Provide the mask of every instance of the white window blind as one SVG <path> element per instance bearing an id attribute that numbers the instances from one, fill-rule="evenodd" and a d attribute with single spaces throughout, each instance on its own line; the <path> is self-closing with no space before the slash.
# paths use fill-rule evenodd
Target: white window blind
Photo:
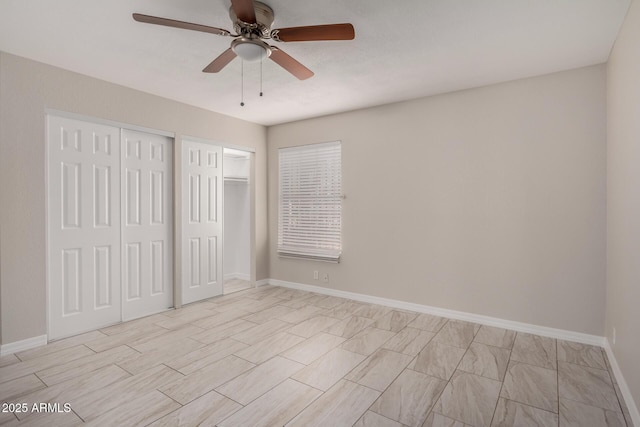
<path id="1" fill-rule="evenodd" d="M 279 205 L 278 228 L 278 255 L 317 259 L 338 262 L 341 254 L 341 208 L 342 196 L 341 173 L 341 142 L 332 142 L 279 149 Z"/>

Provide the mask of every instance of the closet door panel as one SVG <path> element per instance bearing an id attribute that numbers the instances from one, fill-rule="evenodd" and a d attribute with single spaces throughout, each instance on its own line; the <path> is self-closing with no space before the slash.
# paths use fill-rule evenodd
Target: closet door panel
<path id="1" fill-rule="evenodd" d="M 123 264 L 123 320 L 133 319 L 164 310 L 173 306 L 173 256 L 172 175 L 172 139 L 162 136 L 123 129 L 122 136 L 124 154 L 122 172 L 124 209 L 122 210 Z"/>
<path id="2" fill-rule="evenodd" d="M 48 161 L 48 273 L 49 339 L 55 339 L 98 328 L 119 321 L 121 317 L 120 288 L 120 207 L 119 191 L 120 133 L 118 128 L 49 115 L 47 119 Z"/>
<path id="3" fill-rule="evenodd" d="M 215 296 L 222 294 L 223 281 L 222 276 L 222 226 L 221 222 L 222 170 L 221 163 L 222 147 L 186 140 L 183 144 L 183 204 L 183 222 L 182 227 L 183 251 L 182 300 L 183 304 Z"/>

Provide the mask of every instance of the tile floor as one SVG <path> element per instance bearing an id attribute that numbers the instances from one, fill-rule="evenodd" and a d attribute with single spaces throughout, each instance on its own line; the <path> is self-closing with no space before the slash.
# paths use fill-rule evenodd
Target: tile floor
<path id="1" fill-rule="evenodd" d="M 84 424 L 100 426 L 315 426 L 625 426 L 628 415 L 604 353 L 601 348 L 337 298 L 283 288 L 263 286 L 200 302 L 175 310 L 76 336 L 41 347 L 0 358 L 0 402 L 27 405 L 28 412 L 0 413 L 1 426 L 22 425 L 70 426 Z M 32 412 L 33 404 L 48 403 L 57 413 Z"/>

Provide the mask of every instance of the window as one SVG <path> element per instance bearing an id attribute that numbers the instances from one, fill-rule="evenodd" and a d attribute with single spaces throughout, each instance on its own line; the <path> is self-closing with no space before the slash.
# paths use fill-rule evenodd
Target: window
<path id="1" fill-rule="evenodd" d="M 338 262 L 341 254 L 341 204 L 342 200 L 341 171 L 341 142 L 332 142 L 279 149 L 279 204 L 278 227 L 278 255 Z"/>

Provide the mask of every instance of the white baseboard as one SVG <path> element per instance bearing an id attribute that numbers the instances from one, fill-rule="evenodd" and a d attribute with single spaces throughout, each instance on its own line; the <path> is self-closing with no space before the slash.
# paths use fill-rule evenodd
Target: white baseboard
<path id="1" fill-rule="evenodd" d="M 257 281 L 256 282 L 256 287 L 258 287 L 268 285 L 270 284 L 269 279 L 262 279 Z"/>
<path id="2" fill-rule="evenodd" d="M 224 274 L 224 281 L 228 280 L 237 279 L 241 280 L 250 281 L 250 276 L 249 274 L 237 273 L 227 273 L 229 274 Z"/>
<path id="3" fill-rule="evenodd" d="M 27 350 L 47 344 L 48 340 L 47 335 L 43 335 L 34 337 L 1 345 L 0 348 L 0 356 L 11 354 L 22 351 Z"/>
<path id="4" fill-rule="evenodd" d="M 618 364 L 608 339 L 605 338 L 605 343 L 604 347 L 612 370 L 624 399 L 632 421 L 635 426 L 640 426 L 640 412 L 635 402 Z"/>
<path id="5" fill-rule="evenodd" d="M 559 339 L 603 347 L 605 343 L 605 337 L 541 326 L 470 313 L 396 300 L 328 288 L 273 279 L 267 279 L 268 283 L 272 285 L 296 289 L 355 300 L 369 303 L 383 305 L 395 308 L 440 316 L 453 319 L 467 321 L 485 325 L 497 327 Z"/>

